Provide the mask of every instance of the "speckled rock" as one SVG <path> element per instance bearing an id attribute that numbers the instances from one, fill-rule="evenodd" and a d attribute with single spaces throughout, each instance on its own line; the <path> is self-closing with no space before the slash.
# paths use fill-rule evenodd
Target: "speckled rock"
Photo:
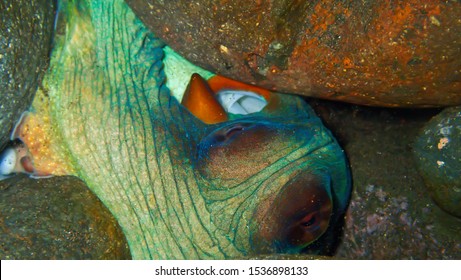
<path id="1" fill-rule="evenodd" d="M 0 259 L 7 259 L 130 259 L 130 253 L 123 234 L 114 218 L 100 201 L 86 186 L 83 182 L 74 177 L 55 177 L 48 179 L 35 180 L 24 176 L 16 176 L 0 182 Z"/>
<path id="2" fill-rule="evenodd" d="M 169 45 L 194 63 L 218 73 L 250 83 L 284 92 L 368 105 L 418 107 L 461 104 L 461 1 L 427 1 L 409 0 L 397 2 L 381 0 L 377 1 L 337 0 L 309 1 L 225 1 L 209 0 L 187 1 L 127 0 L 127 2 L 148 26 Z"/>
<path id="3" fill-rule="evenodd" d="M 310 103 L 344 148 L 351 166 L 353 189 L 351 200 L 346 216 L 342 241 L 334 258 L 360 259 L 461 259 L 461 220 L 440 209 L 431 198 L 423 180 L 418 172 L 412 149 L 416 138 L 426 123 L 435 115 L 439 113 L 439 109 L 404 109 L 351 106 L 343 103 L 315 100 Z"/>
<path id="4" fill-rule="evenodd" d="M 424 179 L 429 190 L 433 198 L 441 208 L 456 216 L 461 217 L 461 107 L 446 108 L 442 113 L 431 119 L 423 129 L 415 145 L 414 152 L 418 162 L 419 172 Z"/>
<path id="5" fill-rule="evenodd" d="M 0 151 L 6 143 L 13 127 L 23 111 L 30 106 L 31 101 L 48 63 L 55 13 L 55 1 L 42 0 L 26 1 L 0 0 L 0 122 Z"/>

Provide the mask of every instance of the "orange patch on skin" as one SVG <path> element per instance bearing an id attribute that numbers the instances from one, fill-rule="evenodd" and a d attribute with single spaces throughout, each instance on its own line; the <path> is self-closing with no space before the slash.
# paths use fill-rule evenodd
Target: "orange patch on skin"
<path id="1" fill-rule="evenodd" d="M 34 173 L 34 168 L 33 163 L 30 157 L 29 156 L 25 156 L 20 159 L 20 163 L 25 172 L 30 173 Z"/>
<path id="2" fill-rule="evenodd" d="M 194 73 L 191 78 L 184 95 L 181 103 L 195 116 L 204 122 L 208 124 L 212 124 L 222 122 L 228 120 L 227 114 L 223 108 L 216 99 L 214 93 L 205 80 L 198 74 Z"/>
<path id="3" fill-rule="evenodd" d="M 228 78 L 222 76 L 216 75 L 206 81 L 198 74 L 194 73 L 192 76 L 184 95 L 181 103 L 195 116 L 205 123 L 210 124 L 219 123 L 228 120 L 228 116 L 224 109 L 215 97 L 219 92 L 225 90 L 248 91 L 262 96 L 267 102 L 266 108 L 270 111 L 276 109 L 279 102 L 277 96 L 270 91 L 266 89 L 244 83 Z"/>
<path id="4" fill-rule="evenodd" d="M 21 164 L 25 171 L 36 176 L 61 175 L 65 175 L 73 173 L 73 169 L 61 155 L 58 151 L 59 149 L 55 140 L 52 136 L 53 134 L 49 118 L 47 115 L 28 113 L 22 117 L 22 121 L 17 127 L 14 133 L 14 136 L 22 140 L 28 149 L 28 152 L 32 158 L 24 157 L 21 160 Z"/>

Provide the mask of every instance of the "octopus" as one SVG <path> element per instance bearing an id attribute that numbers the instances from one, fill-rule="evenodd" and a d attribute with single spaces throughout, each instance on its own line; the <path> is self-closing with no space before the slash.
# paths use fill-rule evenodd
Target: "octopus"
<path id="1" fill-rule="evenodd" d="M 2 153 L 0 170 L 4 176 L 22 171 L 36 177 L 70 174 L 80 177 L 108 208 L 121 226 L 128 241 L 133 259 L 226 259 L 246 257 L 257 254 L 283 254 L 306 253 L 329 255 L 334 253 L 351 192 L 350 175 L 344 152 L 310 107 L 297 96 L 286 96 L 220 76 L 193 65 L 177 54 L 147 29 L 122 0 L 82 0 L 73 2 L 61 1 L 57 29 L 49 70 L 29 112 L 24 115 L 13 134 L 14 144 Z"/>

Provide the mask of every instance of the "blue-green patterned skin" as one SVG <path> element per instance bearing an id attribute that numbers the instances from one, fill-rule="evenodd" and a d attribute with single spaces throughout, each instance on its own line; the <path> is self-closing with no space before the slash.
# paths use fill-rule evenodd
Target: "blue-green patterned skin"
<path id="1" fill-rule="evenodd" d="M 234 118 L 230 121 L 213 125 L 206 125 L 189 113 L 170 93 L 165 81 L 176 77 L 166 77 L 163 67 L 164 44 L 141 23 L 122 0 L 67 1 L 61 0 L 58 26 L 63 34 L 57 36 L 52 56 L 51 66 L 44 83 L 49 95 L 53 122 L 69 160 L 77 171 L 76 175 L 83 179 L 115 216 L 126 234 L 133 257 L 137 259 L 223 259 L 247 257 L 255 254 L 303 252 L 312 248 L 319 252 L 326 251 L 328 238 L 303 239 L 304 232 L 292 231 L 291 220 L 301 219 L 303 227 L 318 226 L 320 216 L 314 219 L 303 203 L 303 195 L 312 200 L 318 196 L 309 197 L 311 187 L 321 194 L 319 200 L 331 200 L 331 215 L 327 210 L 329 226 L 324 236 L 331 237 L 347 206 L 350 194 L 350 177 L 344 153 L 330 133 L 304 101 L 297 97 L 287 95 L 280 99 L 278 109 Z M 318 212 L 323 205 L 316 205 Z"/>

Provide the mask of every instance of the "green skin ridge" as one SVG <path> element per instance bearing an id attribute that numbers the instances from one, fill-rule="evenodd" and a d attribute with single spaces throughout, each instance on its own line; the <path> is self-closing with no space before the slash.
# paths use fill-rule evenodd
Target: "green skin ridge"
<path id="1" fill-rule="evenodd" d="M 93 0 L 69 1 L 61 0 L 59 4 L 59 27 L 63 34 L 56 36 L 50 69 L 43 83 L 50 100 L 53 125 L 65 150 L 65 155 L 77 171 L 76 176 L 81 177 L 114 215 L 124 231 L 134 259 L 225 259 L 246 257 L 255 253 L 253 237 L 259 226 L 254 217 L 260 204 L 277 196 L 293 175 L 302 172 L 319 174 L 330 184 L 335 213 L 344 213 L 350 194 L 350 177 L 343 152 L 330 133 L 307 105 L 298 97 L 286 95 L 280 102 L 280 109 L 275 112 L 264 111 L 247 116 L 234 116 L 226 124 L 206 125 L 194 117 L 173 97 L 180 95 L 192 72 L 198 72 L 207 78 L 213 75 L 192 65 L 171 51 L 144 26 L 122 0 Z M 255 121 L 272 130 L 270 139 L 260 140 L 265 144 L 254 157 L 268 160 L 271 164 L 248 177 L 232 179 L 216 177 L 200 171 L 198 166 L 207 166 L 207 157 L 198 157 L 214 147 L 204 140 L 211 132 L 235 121 Z M 246 159 L 225 158 L 245 168 Z M 299 253 L 301 248 L 290 248 L 277 253 Z"/>

